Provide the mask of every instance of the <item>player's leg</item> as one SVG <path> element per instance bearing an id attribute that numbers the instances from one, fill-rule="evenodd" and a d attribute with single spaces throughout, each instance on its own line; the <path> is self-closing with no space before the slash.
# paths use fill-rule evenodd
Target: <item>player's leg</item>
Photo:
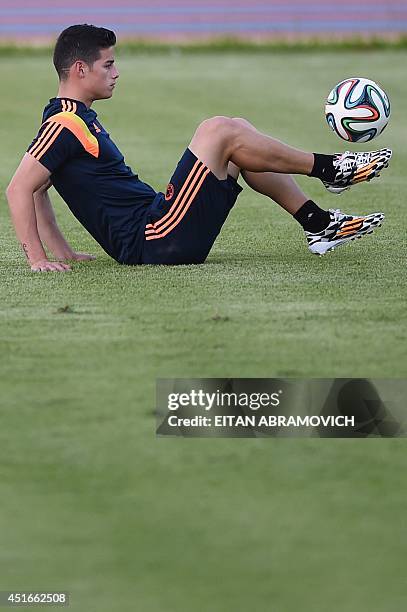
<path id="1" fill-rule="evenodd" d="M 298 212 L 302 205 L 309 199 L 299 187 L 291 175 L 286 175 L 275 173 L 255 173 L 243 170 L 241 174 L 248 186 L 257 192 L 268 197 L 292 215 Z"/>
<path id="2" fill-rule="evenodd" d="M 339 246 L 373 231 L 374 228 L 380 226 L 384 217 L 380 212 L 365 216 L 356 216 L 346 215 L 337 210 L 324 210 L 306 196 L 291 176 L 270 172 L 259 173 L 243 170 L 241 173 L 246 183 L 257 192 L 267 196 L 291 214 L 294 218 L 304 229 L 310 250 L 316 254 L 323 254 Z M 228 174 L 237 179 L 240 170 L 233 162 L 229 162 Z M 246 120 L 238 119 L 237 121 L 246 123 L 248 127 L 254 129 Z"/>
<path id="3" fill-rule="evenodd" d="M 214 117 L 203 122 L 196 131 L 189 146 L 190 150 L 209 167 L 220 180 L 226 178 L 229 160 L 243 170 L 255 172 L 274 172 L 288 174 L 302 174 L 316 177 L 323 181 L 326 187 L 337 192 L 342 191 L 353 184 L 371 179 L 378 175 L 383 168 L 387 166 L 392 153 L 388 148 L 373 152 L 353 153 L 347 152 L 341 155 L 332 155 L 314 154 L 296 149 L 260 132 L 244 120 L 225 117 Z"/>
<path id="4" fill-rule="evenodd" d="M 242 120 L 215 117 L 200 125 L 172 177 L 165 197 L 160 193 L 148 211 L 145 230 L 145 242 L 142 255 L 143 263 L 179 264 L 184 263 L 200 263 L 204 261 L 241 189 L 232 178 L 238 175 L 240 168 L 250 173 L 264 172 L 269 174 L 267 178 L 269 192 L 289 208 L 296 207 L 300 196 L 291 178 L 277 185 L 271 173 L 290 173 L 313 174 L 316 163 L 315 156 L 293 148 L 262 134 Z M 304 226 L 311 216 L 315 221 L 315 212 L 329 214 L 323 230 L 306 230 L 308 241 L 313 240 L 311 251 L 321 254 L 351 239 L 359 233 L 366 233 L 370 222 L 367 218 L 355 218 L 336 215 L 322 211 L 314 202 L 306 201 L 293 216 Z M 336 241 L 336 231 L 346 229 L 343 239 Z M 334 156 L 319 156 L 331 162 Z M 287 193 L 295 194 L 292 199 L 287 200 Z M 248 175 L 253 184 L 256 178 Z M 267 190 L 264 184 L 258 189 Z M 375 219 L 374 224 L 379 224 L 380 219 Z M 228 179 L 228 170 L 232 173 Z"/>
<path id="5" fill-rule="evenodd" d="M 270 198 L 288 212 L 298 221 L 305 231 L 319 232 L 327 227 L 330 221 L 330 217 L 329 212 L 322 209 L 308 198 L 298 185 L 291 175 L 272 172 L 253 172 L 246 170 L 242 170 L 241 173 L 245 181 L 253 190 Z M 228 174 L 238 179 L 240 170 L 233 162 L 229 162 L 228 169 Z M 234 120 L 246 126 L 249 129 L 257 131 L 246 119 L 239 118 Z"/>
<path id="6" fill-rule="evenodd" d="M 237 180 L 240 171 L 246 183 L 254 190 L 268 197 L 278 204 L 284 209 L 292 215 L 295 215 L 308 198 L 299 187 L 291 175 L 272 172 L 253 172 L 246 170 L 241 171 L 233 162 L 229 162 L 228 167 L 228 174 Z M 234 120 L 246 125 L 250 129 L 257 131 L 247 120 L 240 118 Z"/>
<path id="7" fill-rule="evenodd" d="M 254 190 L 259 193 L 268 197 L 289 213 L 302 227 L 306 233 L 310 232 L 314 233 L 319 232 L 327 228 L 330 222 L 330 212 L 322 209 L 314 202 L 308 198 L 298 185 L 291 175 L 287 175 L 269 172 L 261 173 L 256 173 L 244 170 L 241 173 L 246 183 Z M 239 174 L 239 170 L 236 165 L 230 162 L 227 173 L 237 179 Z"/>
<path id="8" fill-rule="evenodd" d="M 231 160 L 238 168 L 259 172 L 271 171 L 285 173 L 309 174 L 312 170 L 313 164 L 313 154 L 301 151 L 263 134 L 254 128 L 240 121 L 226 117 L 214 117 L 203 122 L 196 131 L 188 148 L 206 164 L 219 179 L 226 179 L 228 164 Z"/>
<path id="9" fill-rule="evenodd" d="M 248 185 L 258 192 L 271 198 L 291 214 L 304 230 L 310 251 L 315 254 L 322 255 L 335 248 L 371 232 L 376 228 L 380 226 L 384 218 L 383 213 L 375 213 L 367 215 L 347 215 L 338 210 L 323 210 L 303 193 L 291 176 L 272 173 L 255 173 L 242 171 L 242 175 Z"/>

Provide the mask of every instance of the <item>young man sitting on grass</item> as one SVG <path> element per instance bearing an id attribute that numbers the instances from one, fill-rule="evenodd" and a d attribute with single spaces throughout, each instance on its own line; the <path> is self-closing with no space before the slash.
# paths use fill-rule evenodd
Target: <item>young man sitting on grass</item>
<path id="1" fill-rule="evenodd" d="M 382 223 L 384 216 L 381 212 L 359 217 L 345 214 L 337 210 L 323 210 L 303 193 L 290 175 L 299 174 L 319 178 L 330 192 L 340 193 L 354 184 L 374 178 L 387 166 L 391 156 L 389 148 L 371 152 L 326 155 L 303 152 L 261 133 L 247 121 L 241 118 L 213 117 L 200 124 L 177 166 L 164 195 L 141 181 L 125 163 L 124 158 L 91 108 L 93 101 L 112 97 L 119 75 L 114 58 L 115 34 L 110 30 L 90 25 L 75 25 L 64 30 L 57 40 L 53 60 L 60 80 L 58 93 L 44 109 L 42 124 L 36 137 L 29 147 L 7 189 L 7 197 L 15 229 L 32 271 L 66 271 L 72 269 L 66 261 L 94 259 L 90 254 L 74 252 L 58 228 L 47 191 L 52 184 L 78 220 L 110 256 L 121 264 L 194 264 L 204 262 L 241 190 L 237 182 L 239 173 L 252 189 L 271 198 L 293 216 L 303 227 L 311 252 L 321 255 L 334 248 L 371 232 Z M 43 245 L 51 251 L 57 261 L 49 261 Z"/>

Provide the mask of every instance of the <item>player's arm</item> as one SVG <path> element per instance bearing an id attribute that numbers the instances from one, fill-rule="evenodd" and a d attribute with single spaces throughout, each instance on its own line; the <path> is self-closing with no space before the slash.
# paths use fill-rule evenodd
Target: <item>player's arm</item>
<path id="1" fill-rule="evenodd" d="M 69 260 L 82 261 L 95 259 L 95 257 L 86 253 L 75 252 L 66 240 L 58 226 L 52 205 L 49 196 L 48 190 L 51 185 L 51 181 L 49 180 L 33 194 L 37 223 L 37 227 L 40 239 L 58 260 Z"/>
<path id="2" fill-rule="evenodd" d="M 21 244 L 32 271 L 63 271 L 70 270 L 70 266 L 61 262 L 50 262 L 47 257 L 38 232 L 36 210 L 34 199 L 34 194 L 49 181 L 50 173 L 43 165 L 27 153 L 25 154 L 8 187 L 6 193 L 12 219 L 18 239 Z"/>

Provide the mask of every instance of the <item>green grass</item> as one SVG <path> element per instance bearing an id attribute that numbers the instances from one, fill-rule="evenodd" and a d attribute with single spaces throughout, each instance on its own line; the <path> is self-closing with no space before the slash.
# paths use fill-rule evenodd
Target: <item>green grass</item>
<path id="1" fill-rule="evenodd" d="M 108 258 L 71 216 L 62 202 L 53 194 L 61 226 L 76 248 L 97 253 L 97 262 L 75 265 L 73 274 L 31 274 L 25 264 L 9 221 L 4 195 L 0 203 L 1 242 L 0 367 L 1 412 L 0 447 L 1 506 L 0 589 L 65 589 L 72 592 L 72 609 L 82 612 L 190 612 L 275 611 L 398 612 L 404 607 L 405 494 L 400 476 L 406 466 L 403 440 L 155 440 L 155 380 L 159 377 L 405 377 L 406 367 L 405 262 L 406 139 L 404 71 L 406 52 L 371 53 L 126 56 L 120 58 L 121 79 L 113 100 L 94 106 L 133 169 L 159 190 L 164 188 L 197 123 L 213 114 L 243 116 L 274 136 L 303 148 L 326 152 L 344 148 L 323 122 L 323 99 L 338 80 L 355 73 L 379 80 L 390 94 L 393 106 L 392 122 L 377 144 L 394 147 L 394 161 L 379 181 L 358 187 L 336 200 L 315 180 L 300 178 L 301 187 L 324 207 L 339 206 L 354 213 L 383 209 L 388 218 L 377 234 L 320 259 L 309 255 L 300 226 L 266 199 L 246 188 L 205 265 L 178 267 L 122 267 Z M 1 193 L 38 127 L 43 105 L 57 90 L 49 60 L 43 57 L 3 57 Z"/>

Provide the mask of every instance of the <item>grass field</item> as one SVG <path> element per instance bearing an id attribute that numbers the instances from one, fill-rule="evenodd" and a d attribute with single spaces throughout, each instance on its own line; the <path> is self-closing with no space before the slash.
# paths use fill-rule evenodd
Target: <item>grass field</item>
<path id="1" fill-rule="evenodd" d="M 392 99 L 392 123 L 376 144 L 394 148 L 392 165 L 376 183 L 359 186 L 340 198 L 329 195 L 315 179 L 299 179 L 309 196 L 326 208 L 339 206 L 349 212 L 385 211 L 386 223 L 376 234 L 319 259 L 308 253 L 301 228 L 275 205 L 246 188 L 205 265 L 174 268 L 121 267 L 102 252 L 53 193 L 60 224 L 77 249 L 96 253 L 96 262 L 75 265 L 72 274 L 30 274 L 9 222 L 3 189 L 36 131 L 44 104 L 57 90 L 51 63 L 44 57 L 3 57 L 0 186 L 1 253 L 0 362 L 1 419 L 0 438 L 1 513 L 0 589 L 69 589 L 73 609 L 82 612 L 242 612 L 248 610 L 286 612 L 399 612 L 405 608 L 405 448 L 402 440 L 209 440 L 155 439 L 154 397 L 156 377 L 404 377 L 406 372 L 405 245 L 406 164 L 405 77 L 406 52 L 251 54 L 123 56 L 117 62 L 122 75 L 113 100 L 95 104 L 99 117 L 125 154 L 127 163 L 156 188 L 163 190 L 197 123 L 213 113 L 247 117 L 261 129 L 302 148 L 327 152 L 344 148 L 323 122 L 322 106 L 329 89 L 342 78 L 356 74 L 380 80 Z"/>

